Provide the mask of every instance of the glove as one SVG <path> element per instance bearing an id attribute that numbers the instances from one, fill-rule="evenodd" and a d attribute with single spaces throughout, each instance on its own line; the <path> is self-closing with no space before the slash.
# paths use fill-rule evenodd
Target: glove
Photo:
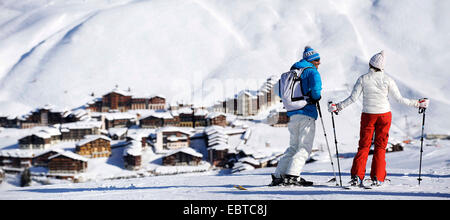
<path id="1" fill-rule="evenodd" d="M 311 103 L 314 104 L 318 103 L 321 99 L 321 95 L 318 99 L 315 99 L 311 98 Z"/>
<path id="2" fill-rule="evenodd" d="M 337 113 L 339 110 L 337 104 L 330 102 L 328 104 L 328 111 L 331 112 Z"/>
<path id="3" fill-rule="evenodd" d="M 424 99 L 419 99 L 418 104 L 419 102 L 419 108 L 425 109 L 429 107 L 428 106 L 430 101 L 426 98 L 422 98 Z"/>

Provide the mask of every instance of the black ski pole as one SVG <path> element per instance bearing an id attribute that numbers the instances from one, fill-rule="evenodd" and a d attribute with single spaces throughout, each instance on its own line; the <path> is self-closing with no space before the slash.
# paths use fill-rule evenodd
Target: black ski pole
<path id="1" fill-rule="evenodd" d="M 334 178 L 327 182 L 332 182 L 333 180 L 337 182 L 336 175 L 332 158 L 327 137 L 323 120 L 320 107 L 319 101 L 317 101 L 317 106 L 319 114 L 320 117 L 323 130 L 326 143 L 328 152 L 329 154 L 330 159 L 333 172 L 334 176 Z M 337 183 L 336 185 L 338 185 Z"/>
<path id="2" fill-rule="evenodd" d="M 338 148 L 337 144 L 337 140 L 336 133 L 334 117 L 333 112 L 331 112 L 332 122 L 333 129 L 334 135 L 335 144 L 337 160 L 338 168 L 339 178 L 340 182 L 340 186 L 342 187 L 342 183 L 340 167 L 339 156 Z M 329 104 L 333 103 L 330 100 Z M 336 112 L 335 112 L 336 114 L 338 113 Z"/>
<path id="3" fill-rule="evenodd" d="M 423 114 L 422 126 L 421 137 L 421 142 L 420 155 L 419 172 L 418 183 L 420 187 L 421 178 L 421 174 L 422 158 L 423 149 L 424 133 L 425 117 L 425 112 L 426 108 L 419 108 L 419 114 Z"/>

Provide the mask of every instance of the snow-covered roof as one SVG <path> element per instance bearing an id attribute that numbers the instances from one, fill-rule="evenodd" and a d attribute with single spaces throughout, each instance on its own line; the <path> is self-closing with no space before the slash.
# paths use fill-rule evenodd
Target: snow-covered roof
<path id="1" fill-rule="evenodd" d="M 210 126 L 205 128 L 204 131 L 207 135 L 211 135 L 215 133 L 224 133 L 225 130 L 224 127 L 219 126 L 215 125 L 214 126 Z"/>
<path id="2" fill-rule="evenodd" d="M 35 155 L 35 157 L 38 157 L 47 153 L 52 152 L 61 153 L 64 151 L 61 149 L 49 149 L 44 151 L 43 151 L 40 153 Z"/>
<path id="3" fill-rule="evenodd" d="M 110 92 L 104 95 L 106 95 L 114 92 L 115 93 L 125 96 L 131 96 L 131 93 L 127 91 L 122 90 L 116 87 L 117 88 L 115 88 Z"/>
<path id="4" fill-rule="evenodd" d="M 187 147 L 183 148 L 182 148 L 170 151 L 166 156 L 169 156 L 175 154 L 179 152 L 181 152 L 192 155 L 198 157 L 202 157 L 204 156 L 200 153 L 196 151 L 193 148 Z"/>
<path id="5" fill-rule="evenodd" d="M 228 139 L 228 135 L 227 135 L 223 133 L 214 133 L 210 135 L 208 135 L 208 140 L 221 139 L 229 140 Z"/>
<path id="6" fill-rule="evenodd" d="M 208 150 L 222 150 L 229 149 L 233 149 L 233 147 L 232 147 L 227 144 L 223 143 L 218 143 L 220 144 L 217 144 L 213 146 L 208 148 Z"/>
<path id="7" fill-rule="evenodd" d="M 100 113 L 106 117 L 104 118 L 110 121 L 112 120 L 129 119 L 136 119 L 137 116 L 135 114 L 131 114 L 126 112 L 117 112 L 113 113 L 110 112 L 106 113 Z"/>
<path id="8" fill-rule="evenodd" d="M 0 156 L 6 157 L 19 158 L 33 158 L 36 152 L 32 150 L 26 150 L 15 149 L 11 150 L 1 150 L 0 152 Z"/>
<path id="9" fill-rule="evenodd" d="M 243 136 L 243 138 L 244 140 L 248 140 L 251 134 L 252 131 L 249 127 L 245 132 Z"/>
<path id="10" fill-rule="evenodd" d="M 167 111 L 155 111 L 155 112 L 151 114 L 151 116 L 155 117 L 158 118 L 167 119 L 171 119 L 173 118 L 173 114 L 172 116 L 171 112 Z M 148 116 L 146 117 L 149 117 L 150 115 Z"/>
<path id="11" fill-rule="evenodd" d="M 192 134 L 194 129 L 190 128 L 185 128 L 179 127 L 167 126 L 169 127 L 164 127 L 157 129 L 156 133 L 157 132 L 180 132 L 185 134 L 189 136 Z"/>
<path id="12" fill-rule="evenodd" d="M 90 120 L 88 121 L 81 121 L 69 123 L 65 123 L 61 125 L 61 128 L 74 129 L 79 129 L 96 128 L 101 128 L 102 124 L 102 122 L 100 121 Z"/>
<path id="13" fill-rule="evenodd" d="M 253 165 L 257 166 L 260 165 L 260 162 L 257 160 L 251 157 L 243 157 L 245 158 L 241 158 L 237 161 L 241 162 L 245 162 L 250 164 Z"/>
<path id="14" fill-rule="evenodd" d="M 151 94 L 150 96 L 150 100 L 152 98 L 160 97 L 159 98 L 167 99 L 165 95 L 159 94 Z"/>
<path id="15" fill-rule="evenodd" d="M 188 107 L 183 107 L 177 110 L 178 114 L 193 114 L 193 112 L 192 108 Z"/>
<path id="16" fill-rule="evenodd" d="M 123 152 L 123 156 L 129 155 L 134 156 L 138 156 L 142 155 L 142 143 L 139 141 L 133 140 L 135 141 L 131 141 L 129 145 L 125 148 Z"/>
<path id="17" fill-rule="evenodd" d="M 82 140 L 76 143 L 76 146 L 81 146 L 90 142 L 94 141 L 98 139 L 103 139 L 108 141 L 111 142 L 111 139 L 103 135 L 86 135 Z"/>
<path id="18" fill-rule="evenodd" d="M 197 109 L 196 108 L 194 115 L 197 116 L 206 116 L 209 112 L 207 110 L 203 109 L 199 109 L 201 108 Z"/>
<path id="19" fill-rule="evenodd" d="M 226 114 L 221 112 L 210 112 L 207 116 L 207 118 L 211 118 L 209 119 L 215 118 L 219 116 L 226 116 Z"/>
<path id="20" fill-rule="evenodd" d="M 127 134 L 128 128 L 124 127 L 126 128 L 109 128 L 108 131 L 109 135 L 113 136 L 114 135 L 121 136 L 125 134 L 126 132 Z"/>
<path id="21" fill-rule="evenodd" d="M 155 133 L 155 129 L 129 129 L 127 134 L 127 138 L 130 138 L 139 141 L 143 138 L 141 137 L 148 137 L 150 134 Z"/>
<path id="22" fill-rule="evenodd" d="M 72 152 L 66 151 L 62 151 L 64 152 L 61 152 L 48 158 L 49 160 L 60 156 L 62 155 L 63 156 L 77 160 L 87 162 L 88 160 L 88 159 L 78 154 Z"/>
<path id="23" fill-rule="evenodd" d="M 37 132 L 33 133 L 33 135 L 35 135 L 41 138 L 47 139 L 53 137 L 51 136 L 56 136 L 61 135 L 60 131 L 57 129 L 52 127 L 48 127 L 48 128 L 43 129 Z"/>
<path id="24" fill-rule="evenodd" d="M 171 142 L 183 141 L 187 141 L 188 139 L 188 137 L 186 136 L 178 137 L 174 135 L 170 135 L 172 136 L 167 137 L 167 140 Z"/>
<path id="25" fill-rule="evenodd" d="M 214 139 L 216 140 L 208 141 L 208 146 L 214 146 L 220 144 L 227 144 L 228 142 L 222 139 Z"/>

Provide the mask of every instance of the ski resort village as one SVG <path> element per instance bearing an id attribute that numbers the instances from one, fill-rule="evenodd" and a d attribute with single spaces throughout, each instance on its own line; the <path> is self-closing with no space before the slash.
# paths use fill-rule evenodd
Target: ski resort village
<path id="1" fill-rule="evenodd" d="M 248 212 L 266 211 L 275 217 L 272 200 L 450 200 L 450 81 L 447 64 L 450 59 L 450 0 L 347 0 L 343 1 L 327 0 L 254 0 L 248 1 L 200 0 L 0 0 L 0 200 L 185 200 L 182 207 L 166 203 L 163 216 L 167 218 L 177 211 L 182 214 L 196 212 L 195 200 L 249 200 Z M 289 211 L 283 206 L 282 214 L 294 216 L 299 213 Z M 320 206 L 329 213 L 345 213 L 348 207 L 333 212 Z M 35 217 L 45 209 L 39 206 L 39 211 L 29 211 Z M 216 215 L 229 207 L 216 207 Z M 138 209 L 121 207 L 124 213 Z M 147 203 L 146 207 L 160 208 Z M 363 207 L 368 214 L 374 211 Z"/>
<path id="2" fill-rule="evenodd" d="M 97 178 L 124 178 L 153 175 L 160 175 L 207 171 L 211 169 L 230 169 L 234 172 L 276 165 L 283 148 L 270 147 L 270 142 L 263 143 L 264 151 L 258 150 L 259 146 L 251 146 L 252 130 L 247 123 L 256 120 L 260 123 L 269 126 L 285 126 L 289 119 L 279 104 L 279 97 L 275 96 L 273 86 L 277 79 L 269 78 L 258 91 L 244 90 L 229 99 L 218 101 L 216 105 L 208 107 L 196 107 L 188 103 L 168 104 L 163 94 L 150 97 L 143 97 L 133 94 L 131 90 L 121 90 L 117 87 L 105 94 L 78 108 L 70 110 L 58 109 L 50 105 L 38 108 L 26 115 L 0 117 L 2 138 L 8 137 L 13 140 L 0 150 L 0 165 L 5 173 L 20 173 L 29 168 L 32 179 L 51 183 L 50 179 L 63 179 L 79 182 L 93 180 Z M 258 115 L 265 115 L 260 119 L 254 119 Z M 117 169 L 108 169 L 111 165 Z M 116 172 L 126 170 L 131 172 Z M 17 141 L 13 138 L 16 133 Z"/>
<path id="3" fill-rule="evenodd" d="M 278 96 L 274 95 L 274 85 L 277 77 L 271 77 L 256 91 L 243 90 L 229 99 L 218 101 L 216 105 L 207 107 L 196 107 L 191 104 L 180 102 L 169 104 L 163 95 L 143 97 L 132 93 L 131 89 L 122 90 L 117 87 L 99 97 L 93 97 L 92 101 L 72 110 L 58 109 L 50 105 L 38 108 L 26 115 L 1 117 L 0 139 L 2 144 L 0 152 L 0 179 L 3 183 L 3 189 L 26 189 L 31 187 L 74 184 L 101 184 L 90 190 L 99 191 L 104 195 L 118 187 L 127 190 L 134 190 L 155 181 L 147 178 L 165 177 L 170 179 L 158 181 L 161 185 L 150 193 L 151 197 L 126 197 L 130 199 L 162 199 L 191 198 L 186 194 L 168 190 L 174 196 L 166 197 L 164 192 L 156 189 L 179 183 L 187 184 L 176 187 L 196 188 L 192 185 L 204 184 L 206 188 L 219 182 L 232 182 L 232 184 L 216 187 L 220 193 L 225 186 L 231 192 L 230 196 L 213 196 L 219 199 L 257 199 L 261 197 L 248 197 L 235 191 L 248 191 L 243 187 L 268 190 L 262 194 L 271 199 L 276 199 L 269 194 L 275 189 L 266 188 L 271 174 L 289 143 L 289 135 L 286 127 L 289 120 Z M 340 159 L 344 177 L 337 177 L 335 172 L 336 164 L 330 167 L 330 156 L 321 132 L 317 132 L 319 138 L 307 163 L 306 176 L 312 177 L 318 185 L 309 189 L 322 189 L 325 194 L 330 193 L 326 198 L 353 198 L 361 193 L 345 194 L 350 197 L 338 197 L 342 191 L 335 187 L 336 181 L 329 182 L 334 175 L 335 180 L 348 181 L 348 171 L 354 152 L 341 152 Z M 447 174 L 442 170 L 436 169 L 423 176 L 438 184 L 438 191 L 426 192 L 415 192 L 416 174 L 405 173 L 400 175 L 403 179 L 395 185 L 397 191 L 392 196 L 406 188 L 407 192 L 398 198 L 449 198 Z M 417 150 L 418 139 L 398 139 L 396 135 L 389 143 L 387 153 L 402 152 L 406 147 L 408 156 Z M 444 152 L 450 136 L 429 134 L 426 138 L 427 146 Z M 305 191 L 299 194 L 294 186 L 284 189 L 293 193 L 281 198 L 299 199 L 298 195 L 309 196 L 314 195 L 316 191 Z M 13 190 L 4 192 L 4 198 L 17 198 Z M 197 199 L 209 199 L 204 191 L 200 190 Z M 402 155 L 393 153 L 397 164 Z M 96 198 L 114 199 L 123 197 L 100 197 Z M 374 197 L 357 197 L 363 200 Z M 437 189 L 429 185 L 426 189 Z M 447 156 L 436 154 L 438 158 Z M 415 162 L 409 161 L 407 167 Z M 236 179 L 242 175 L 247 178 Z M 66 198 L 85 198 L 70 196 Z M 331 159 L 336 162 L 336 155 Z"/>

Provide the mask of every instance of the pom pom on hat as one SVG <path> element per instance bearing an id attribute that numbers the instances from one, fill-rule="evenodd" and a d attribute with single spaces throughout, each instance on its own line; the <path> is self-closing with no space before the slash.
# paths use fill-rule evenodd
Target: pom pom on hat
<path id="1" fill-rule="evenodd" d="M 384 70 L 384 66 L 385 62 L 384 61 L 385 57 L 384 55 L 384 51 L 382 51 L 376 54 L 371 58 L 369 63 L 374 67 L 380 69 L 380 70 Z"/>
<path id="2" fill-rule="evenodd" d="M 303 59 L 304 59 L 309 62 L 312 61 L 319 59 L 320 59 L 319 53 L 318 53 L 313 49 L 309 46 L 306 46 L 303 53 Z"/>

